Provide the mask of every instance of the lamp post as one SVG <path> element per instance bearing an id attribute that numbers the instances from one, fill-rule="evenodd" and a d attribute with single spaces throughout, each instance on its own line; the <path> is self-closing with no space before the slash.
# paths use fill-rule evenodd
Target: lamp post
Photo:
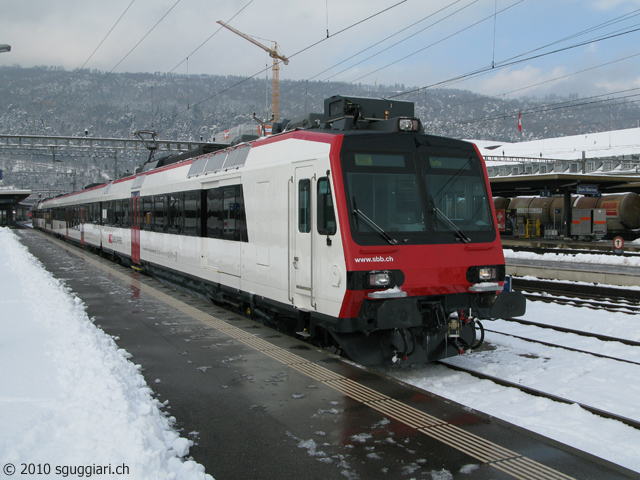
<path id="1" fill-rule="evenodd" d="M 0 44 L 0 53 L 9 52 L 11 51 L 11 46 L 7 44 Z"/>

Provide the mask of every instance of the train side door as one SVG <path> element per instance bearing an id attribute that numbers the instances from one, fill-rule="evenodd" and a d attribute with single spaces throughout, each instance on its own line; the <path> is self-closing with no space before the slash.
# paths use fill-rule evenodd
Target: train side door
<path id="1" fill-rule="evenodd" d="M 133 192 L 132 195 L 130 204 L 131 234 L 131 258 L 133 263 L 139 265 L 140 263 L 140 236 L 141 212 L 139 192 Z"/>
<path id="2" fill-rule="evenodd" d="M 315 189 L 316 178 L 313 166 L 296 167 L 290 198 L 290 291 L 292 302 L 300 308 L 312 308 L 314 303 L 313 296 L 313 234 L 312 213 L 313 193 Z"/>

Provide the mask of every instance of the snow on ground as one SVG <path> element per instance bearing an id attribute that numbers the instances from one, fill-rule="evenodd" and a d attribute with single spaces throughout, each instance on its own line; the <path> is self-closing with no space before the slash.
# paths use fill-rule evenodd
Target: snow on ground
<path id="1" fill-rule="evenodd" d="M 389 369 L 386 373 L 430 392 L 600 457 L 640 473 L 640 431 L 613 420 L 604 419 L 588 412 L 576 405 L 566 405 L 530 395 L 436 365 L 429 365 L 401 370 Z M 447 360 L 454 364 L 462 364 L 473 369 L 572 399 L 605 410 L 612 411 L 640 421 L 640 407 L 637 400 L 640 396 L 640 367 L 544 346 L 494 333 L 487 333 L 485 342 L 496 346 L 494 350 L 473 353 Z M 640 341 L 640 316 L 541 302 L 527 302 L 527 320 Z M 496 320 L 482 322 L 487 328 L 555 343 L 559 341 L 570 342 L 572 347 L 625 359 L 640 361 L 640 349 L 613 342 L 605 342 L 572 335 L 560 335 L 556 332 Z M 640 267 L 640 258 L 600 255 L 587 256 L 546 253 L 542 255 L 505 250 L 505 257 L 562 261 L 594 262 Z"/>
<path id="2" fill-rule="evenodd" d="M 190 441 L 181 437 L 172 427 L 174 420 L 162 412 L 163 405 L 152 397 L 152 392 L 127 352 L 118 348 L 113 339 L 95 326 L 87 316 L 84 304 L 59 281 L 52 277 L 7 228 L 0 228 L 0 397 L 0 464 L 7 475 L 11 473 L 10 463 L 15 467 L 15 478 L 22 478 L 23 464 L 33 464 L 31 477 L 41 478 L 66 476 L 77 477 L 121 478 L 181 480 L 197 480 L 212 479 L 198 463 L 184 458 L 188 453 Z M 51 475 L 37 475 L 48 470 Z"/>
<path id="3" fill-rule="evenodd" d="M 550 261 L 583 263 L 596 264 L 603 265 L 601 264 L 615 265 L 629 267 L 640 267 L 640 256 L 609 255 L 603 254 L 594 254 L 578 253 L 574 254 L 554 253 L 552 251 L 542 254 L 531 252 L 515 252 L 509 249 L 503 249 L 505 259 L 520 259 Z"/>
<path id="4" fill-rule="evenodd" d="M 200 464 L 185 459 L 190 443 L 172 429 L 172 419 L 162 414 L 162 404 L 152 398 L 150 389 L 126 352 L 118 348 L 114 341 L 95 326 L 87 316 L 82 301 L 49 274 L 8 229 L 0 229 L 0 418 L 3 431 L 0 440 L 0 465 L 11 463 L 20 469 L 22 463 L 49 464 L 55 474 L 55 468 L 91 468 L 127 466 L 132 479 L 211 479 Z M 406 382 L 634 470 L 640 472 L 640 432 L 619 422 L 595 416 L 574 405 L 565 405 L 532 396 L 435 365 L 388 371 Z M 580 401 L 606 409 L 614 407 L 630 418 L 640 419 L 640 408 L 635 405 L 640 393 L 637 380 L 640 376 L 640 367 L 627 366 L 610 369 L 611 362 L 581 354 L 570 354 L 497 334 L 488 333 L 486 341 L 497 347 L 493 350 L 457 357 L 451 362 L 469 362 L 479 369 L 498 375 L 515 378 L 525 384 L 577 395 Z M 552 322 L 611 335 L 623 332 L 637 340 L 639 316 L 529 301 L 526 318 L 538 322 Z M 583 338 L 580 347 L 628 359 L 639 356 L 638 349 Z M 637 259 L 599 255 L 599 262 L 638 265 Z M 485 323 L 485 327 L 522 333 L 522 327 L 498 321 Z M 548 254 L 541 257 L 563 261 L 587 261 L 594 257 Z M 531 254 L 506 251 L 506 256 L 531 258 Z M 583 379 L 588 379 L 595 388 L 585 391 Z M 99 478 L 124 478 L 113 474 Z M 541 330 L 539 337 L 553 335 Z"/>
<path id="5" fill-rule="evenodd" d="M 465 373 L 455 372 L 440 365 L 430 365 L 425 367 L 389 372 L 399 379 L 440 396 L 547 437 L 640 473 L 640 432 L 620 422 L 606 419 L 587 412 L 577 405 L 567 405 L 527 394 L 513 388 L 502 387 L 488 380 L 480 380 Z M 501 344 L 500 339 L 489 336 L 486 341 L 497 344 L 498 348 L 490 352 L 469 354 L 467 359 L 461 358 L 452 361 L 466 364 L 469 359 L 483 355 L 489 357 L 488 362 L 504 370 L 517 372 L 524 379 L 532 379 L 541 376 L 553 380 L 559 387 L 567 382 L 580 384 L 569 377 L 568 372 L 574 372 L 575 377 L 583 377 L 595 364 L 596 360 L 582 358 L 580 364 L 562 365 L 563 360 L 549 362 L 542 358 L 528 358 L 523 355 L 535 357 L 524 342 L 516 348 L 524 348 L 514 354 L 514 350 Z M 600 395 L 607 386 L 602 384 L 589 392 L 593 399 L 588 403 L 598 405 Z M 632 380 L 614 371 L 609 373 L 619 385 L 626 385 Z"/>

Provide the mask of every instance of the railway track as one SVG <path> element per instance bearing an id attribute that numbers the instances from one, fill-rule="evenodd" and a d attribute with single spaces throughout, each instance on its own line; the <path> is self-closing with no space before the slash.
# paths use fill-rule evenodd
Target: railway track
<path id="1" fill-rule="evenodd" d="M 621 254 L 614 253 L 611 244 L 603 245 L 594 245 L 590 248 L 569 248 L 555 247 L 550 245 L 540 246 L 522 246 L 509 244 L 508 246 L 504 244 L 504 248 L 517 252 L 527 252 L 539 254 L 558 254 L 575 255 L 579 254 L 596 255 L 607 255 L 618 256 Z M 624 256 L 636 257 L 640 256 L 640 251 L 634 246 L 625 246 Z"/>
<path id="2" fill-rule="evenodd" d="M 640 430 L 640 421 L 639 421 L 576 401 L 536 389 L 517 383 L 497 377 L 479 372 L 470 368 L 452 364 L 445 361 L 438 361 L 439 364 L 453 370 L 466 373 L 483 380 L 488 380 L 504 387 L 515 388 L 525 393 L 557 402 L 567 404 L 573 404 L 578 405 L 585 410 L 603 418 L 617 420 L 627 425 Z"/>
<path id="3" fill-rule="evenodd" d="M 512 322 L 516 322 L 522 325 L 534 326 L 559 332 L 568 333 L 607 342 L 616 342 L 633 347 L 640 347 L 640 342 L 588 332 L 550 325 L 513 318 L 505 318 L 504 321 Z M 635 361 L 591 351 L 550 342 L 540 340 L 533 338 L 493 329 L 485 327 L 484 331 L 519 339 L 528 342 L 538 343 L 547 347 L 560 348 L 573 352 L 582 353 L 596 357 L 640 366 L 640 362 Z"/>
<path id="4" fill-rule="evenodd" d="M 502 320 L 510 322 L 552 330 L 564 333 L 568 333 L 590 338 L 593 338 L 601 341 L 614 342 L 618 342 L 628 346 L 640 347 L 640 342 L 632 340 L 590 332 L 553 325 L 516 318 L 507 318 Z M 490 332 L 507 334 L 509 333 L 500 332 L 485 328 L 485 332 Z"/>
<path id="5" fill-rule="evenodd" d="M 568 304 L 576 306 L 630 314 L 640 314 L 640 304 L 637 299 L 639 291 L 630 289 L 618 288 L 607 286 L 581 284 L 574 282 L 564 282 L 539 280 L 514 279 L 514 288 L 521 291 L 530 300 L 551 303 Z"/>
<path id="6" fill-rule="evenodd" d="M 526 299 L 566 305 L 572 305 L 580 307 L 584 307 L 612 312 L 618 312 L 632 314 L 636 314 L 640 313 L 640 306 L 628 305 L 616 305 L 612 304 L 607 301 L 590 300 L 577 298 L 564 298 L 557 296 L 551 297 L 529 294 L 525 294 Z"/>
<path id="7" fill-rule="evenodd" d="M 632 369 L 640 365 L 640 358 L 625 358 L 625 348 L 640 347 L 639 341 L 622 338 L 518 318 L 506 318 L 494 329 L 489 321 L 485 323 L 485 332 L 496 335 L 502 335 L 548 347 L 560 349 L 570 352 L 593 356 L 611 363 L 609 369 L 618 369 L 617 365 L 630 364 Z M 514 288 L 523 291 L 529 300 L 583 307 L 633 315 L 640 312 L 640 304 L 637 300 L 638 292 L 626 289 L 551 281 L 514 279 Z M 555 402 L 578 405 L 586 411 L 604 418 L 616 420 L 636 429 L 640 429 L 640 421 L 621 414 L 612 412 L 586 403 L 528 386 L 480 371 L 481 367 L 472 367 L 475 362 L 461 362 L 451 359 L 437 362 L 447 368 L 467 373 L 474 377 L 490 381 L 498 385 L 517 389 L 527 394 L 548 399 Z M 574 335 L 601 342 L 622 344 L 612 349 L 605 345 L 599 352 L 596 345 L 594 350 L 585 350 L 591 347 L 588 340 L 582 346 Z M 533 327 L 559 333 L 559 341 L 551 338 L 556 336 L 542 333 L 537 336 L 535 332 L 529 333 L 525 328 L 509 329 L 507 323 L 514 323 L 528 327 Z"/>

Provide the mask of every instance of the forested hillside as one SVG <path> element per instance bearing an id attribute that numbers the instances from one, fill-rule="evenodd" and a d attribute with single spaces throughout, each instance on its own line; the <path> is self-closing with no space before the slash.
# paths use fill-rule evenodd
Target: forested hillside
<path id="1" fill-rule="evenodd" d="M 84 136 L 86 131 L 93 137 L 130 138 L 136 130 L 157 130 L 159 139 L 209 141 L 216 133 L 243 123 L 250 123 L 254 111 L 260 117 L 267 118 L 266 109 L 271 100 L 270 81 L 265 79 L 202 75 L 175 75 L 140 73 L 111 73 L 85 70 L 71 72 L 55 67 L 22 68 L 0 67 L 0 134 Z M 428 133 L 470 139 L 487 139 L 512 142 L 633 127 L 637 126 L 640 110 L 636 103 L 604 102 L 600 99 L 562 98 L 524 98 L 484 97 L 468 91 L 449 89 L 427 89 L 409 95 L 397 96 L 401 92 L 415 89 L 410 85 L 376 86 L 357 84 L 293 81 L 280 79 L 280 118 L 292 118 L 311 112 L 323 112 L 323 99 L 334 94 L 357 96 L 394 98 L 416 102 L 416 115 L 422 119 Z M 89 181 L 100 181 L 114 176 L 114 167 L 108 159 L 102 162 L 94 158 L 68 159 L 63 167 L 54 165 L 48 169 L 63 177 L 66 185 L 77 186 Z M 36 180 L 27 173 L 29 164 L 48 162 L 39 155 L 7 155 L 0 150 L 0 166 L 5 170 L 5 186 L 16 167 L 21 173 L 24 186 Z M 125 152 L 119 154 L 120 172 L 131 169 L 145 159 Z M 517 128 L 518 112 L 522 112 L 522 133 Z M 62 151 L 57 160 L 66 160 Z M 49 172 L 37 181 L 45 181 Z"/>

